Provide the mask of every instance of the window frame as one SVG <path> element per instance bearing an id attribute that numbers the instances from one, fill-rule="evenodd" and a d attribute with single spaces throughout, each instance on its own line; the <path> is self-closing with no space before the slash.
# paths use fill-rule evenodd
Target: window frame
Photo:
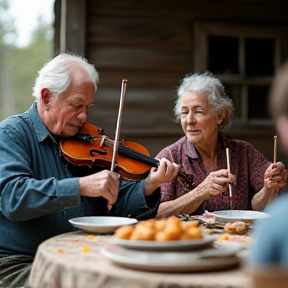
<path id="1" fill-rule="evenodd" d="M 287 28 L 279 25 L 273 26 L 243 24 L 239 23 L 232 23 L 228 22 L 224 23 L 216 22 L 204 22 L 200 21 L 194 23 L 194 72 L 202 73 L 208 70 L 208 45 L 209 36 L 218 36 L 239 37 L 239 55 L 238 53 L 239 74 L 213 74 L 222 81 L 223 85 L 239 85 L 241 88 L 241 117 L 233 119 L 233 126 L 248 127 L 271 127 L 273 124 L 273 120 L 261 118 L 257 119 L 248 119 L 248 85 L 263 86 L 269 86 L 270 88 L 274 76 L 245 76 L 245 48 L 244 46 L 245 38 L 254 38 L 275 39 L 274 64 L 274 71 L 276 72 L 285 58 L 284 52 L 287 41 Z"/>

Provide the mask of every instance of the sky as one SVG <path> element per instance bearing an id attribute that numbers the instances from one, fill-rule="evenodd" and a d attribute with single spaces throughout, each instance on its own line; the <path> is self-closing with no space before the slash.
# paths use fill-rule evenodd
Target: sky
<path id="1" fill-rule="evenodd" d="M 18 36 L 16 41 L 16 45 L 20 47 L 26 46 L 29 42 L 31 33 L 36 25 L 38 16 L 41 15 L 45 22 L 50 23 L 54 20 L 54 0 L 8 0 L 10 8 L 9 12 L 11 16 L 15 21 L 15 25 L 18 32 Z"/>

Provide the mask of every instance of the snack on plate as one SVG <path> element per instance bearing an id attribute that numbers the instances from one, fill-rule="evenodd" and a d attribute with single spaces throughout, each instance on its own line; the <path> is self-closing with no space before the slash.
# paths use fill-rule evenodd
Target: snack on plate
<path id="1" fill-rule="evenodd" d="M 224 227 L 224 231 L 230 234 L 243 235 L 247 233 L 251 224 L 251 223 L 246 222 L 242 221 L 239 220 L 232 223 L 227 223 Z"/>
<path id="2" fill-rule="evenodd" d="M 226 233 L 225 232 L 217 241 L 217 243 L 226 243 L 230 242 L 237 243 L 243 247 L 243 248 L 248 247 L 251 241 L 251 240 L 250 236 L 244 235 L 233 235 Z"/>
<path id="3" fill-rule="evenodd" d="M 125 225 L 115 230 L 115 236 L 120 239 L 159 241 L 187 240 L 190 239 L 199 239 L 203 238 L 202 232 L 198 225 L 198 221 L 186 222 L 181 222 L 178 217 L 172 216 L 171 218 L 158 220 L 150 219 L 145 221 L 139 222 L 135 226 L 129 225 L 130 226 Z"/>

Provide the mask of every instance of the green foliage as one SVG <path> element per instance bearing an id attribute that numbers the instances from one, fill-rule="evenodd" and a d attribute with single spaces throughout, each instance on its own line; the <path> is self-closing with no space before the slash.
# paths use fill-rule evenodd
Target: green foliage
<path id="1" fill-rule="evenodd" d="M 17 32 L 10 24 L 8 20 L 0 21 L 0 39 L 5 39 L 5 35 L 9 34 L 8 41 L 4 41 L 0 42 L 0 121 L 12 114 L 20 113 L 28 109 L 35 99 L 32 95 L 32 89 L 39 70 L 52 56 L 52 37 L 53 31 L 52 24 L 46 24 L 40 16 L 34 31 L 31 36 L 30 43 L 25 47 L 17 47 L 13 42 L 13 33 Z M 0 0 L 0 19 L 3 10 L 6 14 L 8 8 L 6 0 Z"/>

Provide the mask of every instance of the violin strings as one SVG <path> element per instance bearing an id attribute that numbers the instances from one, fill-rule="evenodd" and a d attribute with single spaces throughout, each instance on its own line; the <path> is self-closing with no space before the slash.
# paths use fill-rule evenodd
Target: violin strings
<path id="1" fill-rule="evenodd" d="M 149 157 L 124 145 L 123 143 L 122 145 L 120 140 L 120 144 L 118 147 L 118 151 L 119 155 L 125 156 L 132 159 L 137 160 L 141 162 L 150 166 L 157 167 L 158 167 L 159 163 L 158 160 Z M 105 144 L 108 144 L 113 145 L 114 141 L 106 138 L 105 140 Z"/>
<path id="2" fill-rule="evenodd" d="M 150 166 L 157 167 L 158 167 L 159 162 L 155 159 L 149 157 L 134 150 L 122 144 L 120 144 L 118 148 L 118 151 L 119 155 L 125 156 L 132 159 L 141 161 L 141 162 Z"/>
<path id="3" fill-rule="evenodd" d="M 158 167 L 159 163 L 159 161 L 155 159 L 145 155 L 126 146 L 124 145 L 126 144 L 121 144 L 121 140 L 119 145 L 118 147 L 118 151 L 119 155 L 124 156 L 131 159 L 139 161 L 152 167 Z M 183 181 L 189 184 L 189 186 L 193 187 L 194 185 L 194 179 L 193 175 L 186 175 L 186 173 L 181 169 L 180 168 L 178 175 L 178 180 L 180 177 L 180 181 Z M 114 143 L 114 141 L 108 138 L 105 138 L 104 143 L 112 146 Z"/>

